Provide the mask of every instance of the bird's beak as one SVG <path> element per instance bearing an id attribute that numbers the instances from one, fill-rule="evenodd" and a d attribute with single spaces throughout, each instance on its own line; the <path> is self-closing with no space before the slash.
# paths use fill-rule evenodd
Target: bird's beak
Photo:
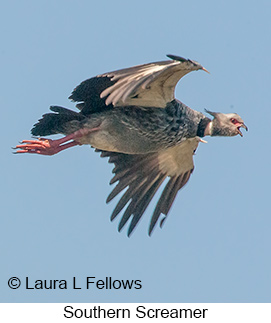
<path id="1" fill-rule="evenodd" d="M 248 127 L 243 123 L 241 124 L 237 127 L 238 132 L 241 137 L 243 137 L 243 135 L 241 131 L 240 130 L 241 127 L 245 129 L 247 131 L 248 131 Z"/>

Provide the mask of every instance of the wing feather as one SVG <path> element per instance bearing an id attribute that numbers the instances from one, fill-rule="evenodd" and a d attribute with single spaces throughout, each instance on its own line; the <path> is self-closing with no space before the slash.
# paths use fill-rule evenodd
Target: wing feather
<path id="1" fill-rule="evenodd" d="M 161 226 L 166 218 L 178 192 L 188 181 L 194 168 L 193 159 L 193 155 L 201 138 L 197 137 L 186 140 L 177 146 L 169 148 L 160 152 L 147 154 L 135 155 L 131 155 L 114 152 L 107 152 L 96 149 L 97 152 L 101 152 L 101 157 L 109 157 L 109 163 L 113 163 L 115 166 L 113 170 L 114 176 L 110 184 L 118 182 L 107 198 L 107 203 L 123 191 L 124 192 L 114 209 L 111 216 L 111 220 L 115 219 L 126 206 L 118 227 L 119 232 L 131 218 L 131 221 L 128 230 L 128 237 L 132 233 L 158 189 L 168 176 L 169 180 L 163 190 L 154 210 L 150 223 L 149 230 L 149 235 L 151 234 L 161 214 L 165 214 L 159 225 Z"/>
<path id="2" fill-rule="evenodd" d="M 127 105 L 135 105 L 147 107 L 165 107 L 167 103 L 174 99 L 174 93 L 176 84 L 183 76 L 192 71 L 201 69 L 206 71 L 200 64 L 194 61 L 173 55 L 169 55 L 167 56 L 173 60 L 169 61 L 164 61 L 140 65 L 108 73 L 103 74 L 97 77 L 105 77 L 110 78 L 113 84 L 102 91 L 100 96 L 102 99 L 106 97 L 106 105 L 120 106 Z"/>
<path id="3" fill-rule="evenodd" d="M 163 214 L 166 216 L 161 220 L 160 224 L 160 228 L 162 225 L 166 218 L 171 207 L 178 192 L 187 182 L 193 170 L 191 170 L 182 175 L 181 175 L 176 178 L 176 176 L 171 178 L 164 189 L 160 198 L 157 204 L 152 216 L 151 221 L 149 228 L 149 234 L 150 236 L 161 214 Z"/>
<path id="4" fill-rule="evenodd" d="M 145 107 L 155 107 L 164 108 L 166 104 L 174 99 L 174 93 L 176 84 L 183 76 L 192 71 L 201 69 L 207 71 L 200 64 L 194 61 L 177 56 L 171 55 L 166 55 L 172 60 L 163 61 L 140 65 L 111 72 L 102 74 L 84 81 L 75 88 L 69 98 L 74 101 L 78 102 L 77 108 L 81 110 L 81 115 L 88 116 L 95 112 L 107 111 L 118 106 L 126 106 L 133 105 Z"/>

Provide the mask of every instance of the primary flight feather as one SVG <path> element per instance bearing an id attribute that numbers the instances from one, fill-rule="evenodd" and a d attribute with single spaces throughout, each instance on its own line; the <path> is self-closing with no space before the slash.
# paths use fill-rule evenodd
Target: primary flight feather
<path id="1" fill-rule="evenodd" d="M 78 102 L 77 107 L 81 112 L 77 112 L 58 106 L 50 106 L 52 113 L 45 114 L 34 126 L 31 132 L 36 136 L 45 136 L 60 133 L 66 135 L 62 138 L 57 140 L 41 138 L 37 140 L 23 140 L 21 144 L 16 146 L 16 153 L 31 153 L 45 155 L 53 155 L 63 150 L 76 145 L 90 144 L 103 157 L 108 157 L 110 162 L 116 166 L 113 170 L 114 176 L 109 184 L 117 183 L 107 199 L 108 203 L 120 193 L 124 192 L 112 213 L 111 220 L 123 211 L 122 217 L 119 224 L 119 231 L 131 219 L 128 231 L 128 236 L 132 233 L 153 197 L 163 182 L 169 177 L 154 210 L 148 231 L 150 235 L 159 219 L 163 213 L 160 224 L 162 225 L 179 190 L 187 183 L 194 168 L 193 156 L 202 137 L 207 136 L 229 136 L 242 135 L 240 128 L 247 128 L 240 116 L 234 113 L 227 114 L 205 111 L 214 116 L 212 120 L 200 112 L 191 109 L 175 98 L 174 93 L 177 82 L 186 74 L 195 70 L 206 70 L 197 62 L 174 55 L 167 55 L 171 60 L 140 65 L 99 75 L 83 82 L 75 88 L 70 97 L 73 101 Z"/>

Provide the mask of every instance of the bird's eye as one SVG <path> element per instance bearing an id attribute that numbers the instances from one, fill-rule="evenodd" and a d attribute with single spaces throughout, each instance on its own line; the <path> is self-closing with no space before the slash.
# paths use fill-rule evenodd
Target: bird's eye
<path id="1" fill-rule="evenodd" d="M 233 124 L 237 124 L 238 122 L 235 118 L 231 118 L 230 120 Z"/>

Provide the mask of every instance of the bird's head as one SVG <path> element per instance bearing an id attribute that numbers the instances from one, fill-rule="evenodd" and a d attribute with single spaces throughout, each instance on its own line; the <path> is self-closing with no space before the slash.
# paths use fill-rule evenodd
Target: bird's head
<path id="1" fill-rule="evenodd" d="M 215 118 L 209 123 L 206 135 L 207 134 L 211 136 L 234 136 L 238 135 L 243 136 L 242 131 L 241 133 L 240 128 L 244 128 L 247 132 L 249 130 L 248 129 L 241 117 L 238 114 L 234 113 L 225 114 L 221 113 L 213 112 L 206 110 L 204 110 Z"/>

